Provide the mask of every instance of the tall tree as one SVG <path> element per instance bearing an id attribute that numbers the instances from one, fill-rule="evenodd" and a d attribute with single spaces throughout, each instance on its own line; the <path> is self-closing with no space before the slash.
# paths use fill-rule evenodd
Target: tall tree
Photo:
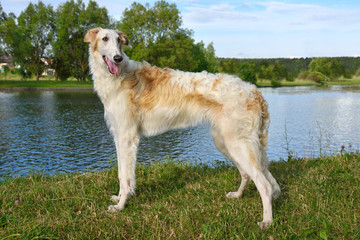
<path id="1" fill-rule="evenodd" d="M 207 60 L 208 64 L 207 71 L 214 73 L 219 71 L 220 66 L 219 61 L 216 57 L 215 53 L 215 49 L 213 44 L 212 42 L 206 47 L 205 52 L 205 56 Z"/>
<path id="2" fill-rule="evenodd" d="M 3 10 L 1 3 L 0 4 L 0 55 L 4 54 L 4 38 L 5 32 L 2 31 L 3 25 L 3 24 L 7 19 L 7 15 Z"/>
<path id="3" fill-rule="evenodd" d="M 5 41 L 7 50 L 11 56 L 13 56 L 15 63 L 21 66 L 22 72 L 27 73 L 22 76 L 28 76 L 28 72 L 34 73 L 38 81 L 44 69 L 44 64 L 42 60 L 47 56 L 49 49 L 50 43 L 52 39 L 54 30 L 54 12 L 51 5 L 46 5 L 39 0 L 38 4 L 34 4 L 30 3 L 26 9 L 21 13 L 17 19 L 17 25 L 14 17 L 9 17 L 3 24 L 2 30 L 5 35 Z"/>
<path id="4" fill-rule="evenodd" d="M 106 8 L 102 8 L 94 1 L 90 0 L 87 6 L 80 0 L 74 1 L 75 0 L 70 0 L 58 7 L 56 21 L 57 28 L 56 29 L 56 40 L 52 43 L 55 67 L 58 75 L 57 76 L 64 79 L 71 75 L 82 81 L 86 81 L 89 72 L 88 59 L 88 46 L 83 43 L 83 38 L 88 30 L 95 27 L 108 27 L 111 21 Z"/>
<path id="5" fill-rule="evenodd" d="M 123 16 L 117 27 L 128 36 L 132 48 L 127 48 L 126 51 L 131 58 L 138 61 L 145 60 L 153 64 L 163 67 L 167 66 L 173 68 L 190 71 L 200 71 L 205 70 L 204 65 L 201 61 L 204 59 L 196 59 L 200 56 L 198 51 L 203 51 L 200 45 L 197 45 L 192 37 L 193 31 L 182 27 L 182 21 L 180 13 L 175 4 L 171 4 L 161 0 L 155 3 L 151 8 L 149 4 L 143 5 L 139 3 L 134 3 L 124 11 Z"/>

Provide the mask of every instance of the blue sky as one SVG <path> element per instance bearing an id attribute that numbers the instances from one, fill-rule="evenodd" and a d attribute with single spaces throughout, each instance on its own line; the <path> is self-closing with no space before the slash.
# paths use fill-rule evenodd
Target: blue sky
<path id="1" fill-rule="evenodd" d="M 246 1 L 238 0 L 218 1 L 212 0 L 208 1 L 198 0 L 168 0 L 168 2 L 176 3 L 182 15 L 184 27 L 194 30 L 194 37 L 197 42 L 202 40 L 207 44 L 213 41 L 217 56 L 222 57 L 252 58 L 297 57 L 338 56 L 360 56 L 360 0 L 352 0 L 270 0 Z M 124 9 L 130 6 L 133 1 L 123 0 L 97 0 L 99 5 L 107 8 L 111 16 L 119 20 Z M 17 15 L 26 8 L 30 1 L 16 0 L 2 0 L 1 4 L 6 13 L 13 12 Z M 65 0 L 53 1 L 43 0 L 45 4 L 50 4 L 55 8 Z M 140 0 L 136 2 L 144 3 L 149 2 L 152 6 L 155 1 L 147 1 Z"/>

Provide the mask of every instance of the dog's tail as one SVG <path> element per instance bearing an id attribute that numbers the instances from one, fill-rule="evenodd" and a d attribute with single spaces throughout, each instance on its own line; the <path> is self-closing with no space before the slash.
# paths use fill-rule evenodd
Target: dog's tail
<path id="1" fill-rule="evenodd" d="M 270 118 L 268 110 L 268 105 L 266 101 L 260 93 L 258 93 L 259 103 L 260 103 L 261 117 L 259 133 L 260 143 L 263 148 L 266 148 L 268 143 L 268 129 L 270 121 Z"/>
<path id="2" fill-rule="evenodd" d="M 251 106 L 250 109 L 252 109 L 254 114 L 255 114 L 257 121 L 254 122 L 258 137 L 257 151 L 259 155 L 257 157 L 259 165 L 263 168 L 266 168 L 268 163 L 266 149 L 268 142 L 268 129 L 270 121 L 270 118 L 268 110 L 268 105 L 266 101 L 263 97 L 261 93 L 256 89 L 253 93 L 253 96 L 249 102 L 253 103 L 247 107 Z"/>

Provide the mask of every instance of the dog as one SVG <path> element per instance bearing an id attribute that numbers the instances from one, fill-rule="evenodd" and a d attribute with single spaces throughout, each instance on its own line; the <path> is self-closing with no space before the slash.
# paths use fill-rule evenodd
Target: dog
<path id="1" fill-rule="evenodd" d="M 116 148 L 118 165 L 118 175 L 120 186 L 119 195 L 112 196 L 111 200 L 117 204 L 109 206 L 109 211 L 113 212 L 123 209 L 127 200 L 135 191 L 135 173 L 137 149 L 141 135 L 152 136 L 173 129 L 194 126 L 200 123 L 209 122 L 213 139 L 218 150 L 228 158 L 238 169 L 242 178 L 240 186 L 236 192 L 229 192 L 226 196 L 230 198 L 240 198 L 249 181 L 253 180 L 261 196 L 263 207 L 263 220 L 257 224 L 264 230 L 273 222 L 272 207 L 272 198 L 277 198 L 280 194 L 280 188 L 275 179 L 268 170 L 268 163 L 266 151 L 269 121 L 270 122 L 267 103 L 254 85 L 243 81 L 237 77 L 225 74 L 213 74 L 205 72 L 194 73 L 153 66 L 145 62 L 137 62 L 129 59 L 122 48 L 130 43 L 127 37 L 122 31 L 97 28 L 88 31 L 84 39 L 89 45 L 89 64 L 94 83 L 94 88 L 102 102 L 104 106 L 104 113 L 107 124 L 113 136 Z"/>

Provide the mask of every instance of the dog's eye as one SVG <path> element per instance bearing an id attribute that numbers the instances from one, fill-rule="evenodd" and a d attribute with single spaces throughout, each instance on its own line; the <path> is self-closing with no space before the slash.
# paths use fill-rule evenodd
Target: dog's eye
<path id="1" fill-rule="evenodd" d="M 120 37 L 118 37 L 118 43 L 122 42 L 121 41 Z"/>
<path id="2" fill-rule="evenodd" d="M 102 38 L 103 41 L 106 42 L 108 41 L 108 37 L 106 37 Z"/>

